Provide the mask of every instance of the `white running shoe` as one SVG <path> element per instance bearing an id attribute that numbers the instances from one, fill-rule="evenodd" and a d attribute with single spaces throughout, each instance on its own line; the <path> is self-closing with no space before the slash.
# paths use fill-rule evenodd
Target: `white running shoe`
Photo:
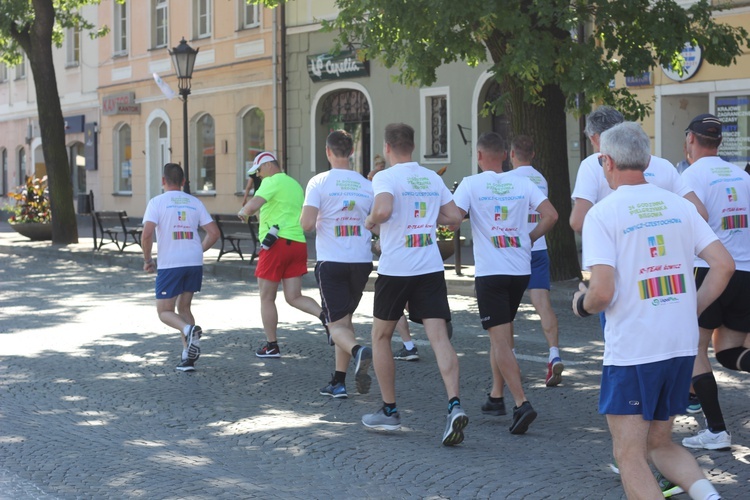
<path id="1" fill-rule="evenodd" d="M 684 447 L 696 449 L 721 450 L 729 450 L 731 447 L 731 435 L 725 431 L 714 433 L 707 429 L 699 431 L 694 437 L 683 438 L 682 443 Z"/>

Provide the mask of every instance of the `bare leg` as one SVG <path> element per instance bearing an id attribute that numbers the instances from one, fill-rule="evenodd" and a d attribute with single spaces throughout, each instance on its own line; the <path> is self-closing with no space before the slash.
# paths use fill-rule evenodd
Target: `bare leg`
<path id="1" fill-rule="evenodd" d="M 649 422 L 644 420 L 641 415 L 606 415 L 613 441 L 613 453 L 619 469 L 624 489 L 628 499 L 639 499 L 650 500 L 663 497 L 661 491 L 649 466 L 647 458 L 648 448 Z"/>
<path id="2" fill-rule="evenodd" d="M 268 342 L 277 342 L 277 332 L 278 314 L 275 302 L 279 283 L 259 278 L 258 283 L 260 295 L 261 307 L 261 317 L 265 334 Z"/>
<path id="3" fill-rule="evenodd" d="M 157 299 L 157 312 L 160 320 L 165 324 L 180 331 L 181 340 L 183 345 L 183 349 L 187 349 L 187 342 L 184 333 L 185 326 L 195 324 L 190 310 L 190 306 L 193 295 L 193 292 L 184 292 L 179 296 L 168 299 Z M 178 313 L 175 312 L 175 305 L 178 309 Z"/>
<path id="4" fill-rule="evenodd" d="M 427 335 L 436 357 L 436 359 L 447 393 L 448 399 L 459 396 L 459 369 L 458 358 L 453 347 L 448 338 L 447 333 L 446 320 L 438 318 L 433 318 L 429 319 L 423 319 L 423 324 Z"/>
<path id="5" fill-rule="evenodd" d="M 287 303 L 300 310 L 316 317 L 320 316 L 322 309 L 316 301 L 310 297 L 302 295 L 301 290 L 302 284 L 301 277 L 283 279 L 282 282 L 283 292 Z"/>
<path id="6" fill-rule="evenodd" d="M 504 324 L 492 327 L 487 330 L 489 334 L 491 343 L 491 348 L 494 355 L 494 359 L 514 399 L 516 407 L 520 407 L 526 399 L 521 382 L 521 375 L 520 368 L 512 351 L 512 334 L 511 323 Z M 494 382 L 493 376 L 493 391 L 495 391 Z"/>
<path id="7" fill-rule="evenodd" d="M 550 301 L 550 294 L 548 290 L 544 289 L 531 289 L 529 292 L 531 301 L 541 319 L 541 324 L 549 347 L 558 347 L 558 321 Z"/>
<path id="8" fill-rule="evenodd" d="M 407 320 L 404 314 L 399 319 L 396 325 L 396 330 L 399 334 L 403 343 L 408 342 L 412 340 L 409 329 Z"/>
<path id="9" fill-rule="evenodd" d="M 693 455 L 683 447 L 676 444 L 672 441 L 672 429 L 674 417 L 667 421 L 652 421 L 648 435 L 648 450 L 650 459 L 656 468 L 668 479 L 682 488 L 687 492 L 695 482 L 705 478 L 703 473 Z"/>
<path id="10" fill-rule="evenodd" d="M 373 365 L 381 391 L 382 398 L 385 403 L 395 403 L 396 399 L 395 390 L 395 363 L 393 359 L 393 354 L 391 346 L 391 340 L 397 321 L 389 321 L 373 318 L 372 335 Z"/>
<path id="11" fill-rule="evenodd" d="M 492 378 L 493 382 L 490 394 L 490 397 L 496 398 L 500 398 L 504 397 L 504 386 L 505 382 L 503 378 L 498 364 L 495 358 L 495 353 L 494 349 L 490 349 L 490 361 L 492 373 Z"/>
<path id="12" fill-rule="evenodd" d="M 334 322 L 329 323 L 328 326 L 330 333 L 335 345 L 336 355 L 336 371 L 346 372 L 351 359 L 351 350 L 357 343 L 355 339 L 351 314 Z"/>

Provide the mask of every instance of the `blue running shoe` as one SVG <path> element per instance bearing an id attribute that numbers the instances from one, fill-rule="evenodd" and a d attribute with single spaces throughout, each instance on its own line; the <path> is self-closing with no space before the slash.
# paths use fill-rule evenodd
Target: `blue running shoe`
<path id="1" fill-rule="evenodd" d="M 348 398 L 345 385 L 342 383 L 335 383 L 331 382 L 324 387 L 320 389 L 320 394 L 330 396 L 334 398 Z"/>

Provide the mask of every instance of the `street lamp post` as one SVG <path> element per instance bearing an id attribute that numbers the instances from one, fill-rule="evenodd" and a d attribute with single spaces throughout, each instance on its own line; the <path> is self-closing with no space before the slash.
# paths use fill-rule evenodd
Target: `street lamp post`
<path id="1" fill-rule="evenodd" d="M 184 152 L 184 167 L 185 179 L 184 192 L 190 194 L 189 155 L 188 128 L 188 96 L 191 92 L 191 80 L 195 62 L 199 49 L 194 49 L 188 45 L 186 41 L 183 37 L 178 46 L 171 49 L 169 52 L 178 77 L 178 88 L 183 101 L 183 130 Z"/>

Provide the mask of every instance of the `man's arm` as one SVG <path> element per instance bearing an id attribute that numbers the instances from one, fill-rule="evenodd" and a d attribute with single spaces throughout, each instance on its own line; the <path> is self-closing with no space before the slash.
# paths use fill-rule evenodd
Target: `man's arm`
<path id="1" fill-rule="evenodd" d="M 300 218 L 300 223 L 304 231 L 308 232 L 313 230 L 315 228 L 318 214 L 319 211 L 317 207 L 307 205 L 303 206 Z"/>
<path id="2" fill-rule="evenodd" d="M 254 181 L 252 177 L 249 177 L 246 186 L 244 190 L 244 194 L 242 202 L 243 207 L 246 203 L 249 196 L 249 192 L 254 186 Z"/>
<path id="3" fill-rule="evenodd" d="M 697 292 L 697 313 L 699 315 L 712 303 L 721 295 L 735 270 L 735 264 L 733 259 L 724 246 L 717 240 L 711 243 L 697 255 L 706 261 L 710 267 L 700 287 Z"/>
<path id="4" fill-rule="evenodd" d="M 593 207 L 593 203 L 585 199 L 579 198 L 575 198 L 569 221 L 571 227 L 576 233 L 581 233 L 585 217 L 589 210 Z"/>
<path id="5" fill-rule="evenodd" d="M 145 222 L 141 236 L 141 245 L 144 258 L 144 271 L 149 273 L 154 271 L 156 267 L 153 261 L 152 254 L 152 248 L 154 240 L 154 235 L 156 224 L 149 221 L 150 222 Z"/>
<path id="6" fill-rule="evenodd" d="M 243 206 L 240 210 L 238 214 L 243 220 L 259 211 L 262 206 L 267 201 L 263 198 L 258 196 L 253 196 L 247 204 Z"/>
<path id="7" fill-rule="evenodd" d="M 708 213 L 704 205 L 695 193 L 696 192 L 692 191 L 684 195 L 684 198 L 694 204 L 698 212 L 705 221 L 708 221 Z"/>
<path id="8" fill-rule="evenodd" d="M 463 218 L 461 211 L 456 205 L 453 200 L 441 206 L 439 214 L 436 222 L 441 225 L 454 226 L 460 224 Z"/>
<path id="9" fill-rule="evenodd" d="M 579 290 L 574 295 L 572 304 L 574 315 L 582 317 L 577 308 L 577 303 L 581 295 L 584 295 L 583 306 L 584 312 L 591 314 L 596 314 L 606 309 L 611 302 L 614 296 L 614 268 L 609 265 L 599 265 L 590 266 L 591 276 L 588 289 L 583 283 L 579 283 Z"/>
<path id="10" fill-rule="evenodd" d="M 376 225 L 383 223 L 390 219 L 393 208 L 393 195 L 389 193 L 383 192 L 376 195 L 371 212 L 367 217 L 365 221 L 365 226 L 369 231 Z"/>
<path id="11" fill-rule="evenodd" d="M 220 232 L 217 225 L 215 221 L 211 221 L 211 222 L 201 227 L 205 230 L 206 234 L 202 242 L 202 249 L 204 253 L 206 251 L 213 246 L 220 236 Z"/>
<path id="12" fill-rule="evenodd" d="M 530 235 L 532 243 L 534 242 L 544 235 L 554 226 L 558 219 L 558 214 L 556 210 L 549 200 L 544 200 L 535 210 L 539 212 L 541 219 Z"/>

